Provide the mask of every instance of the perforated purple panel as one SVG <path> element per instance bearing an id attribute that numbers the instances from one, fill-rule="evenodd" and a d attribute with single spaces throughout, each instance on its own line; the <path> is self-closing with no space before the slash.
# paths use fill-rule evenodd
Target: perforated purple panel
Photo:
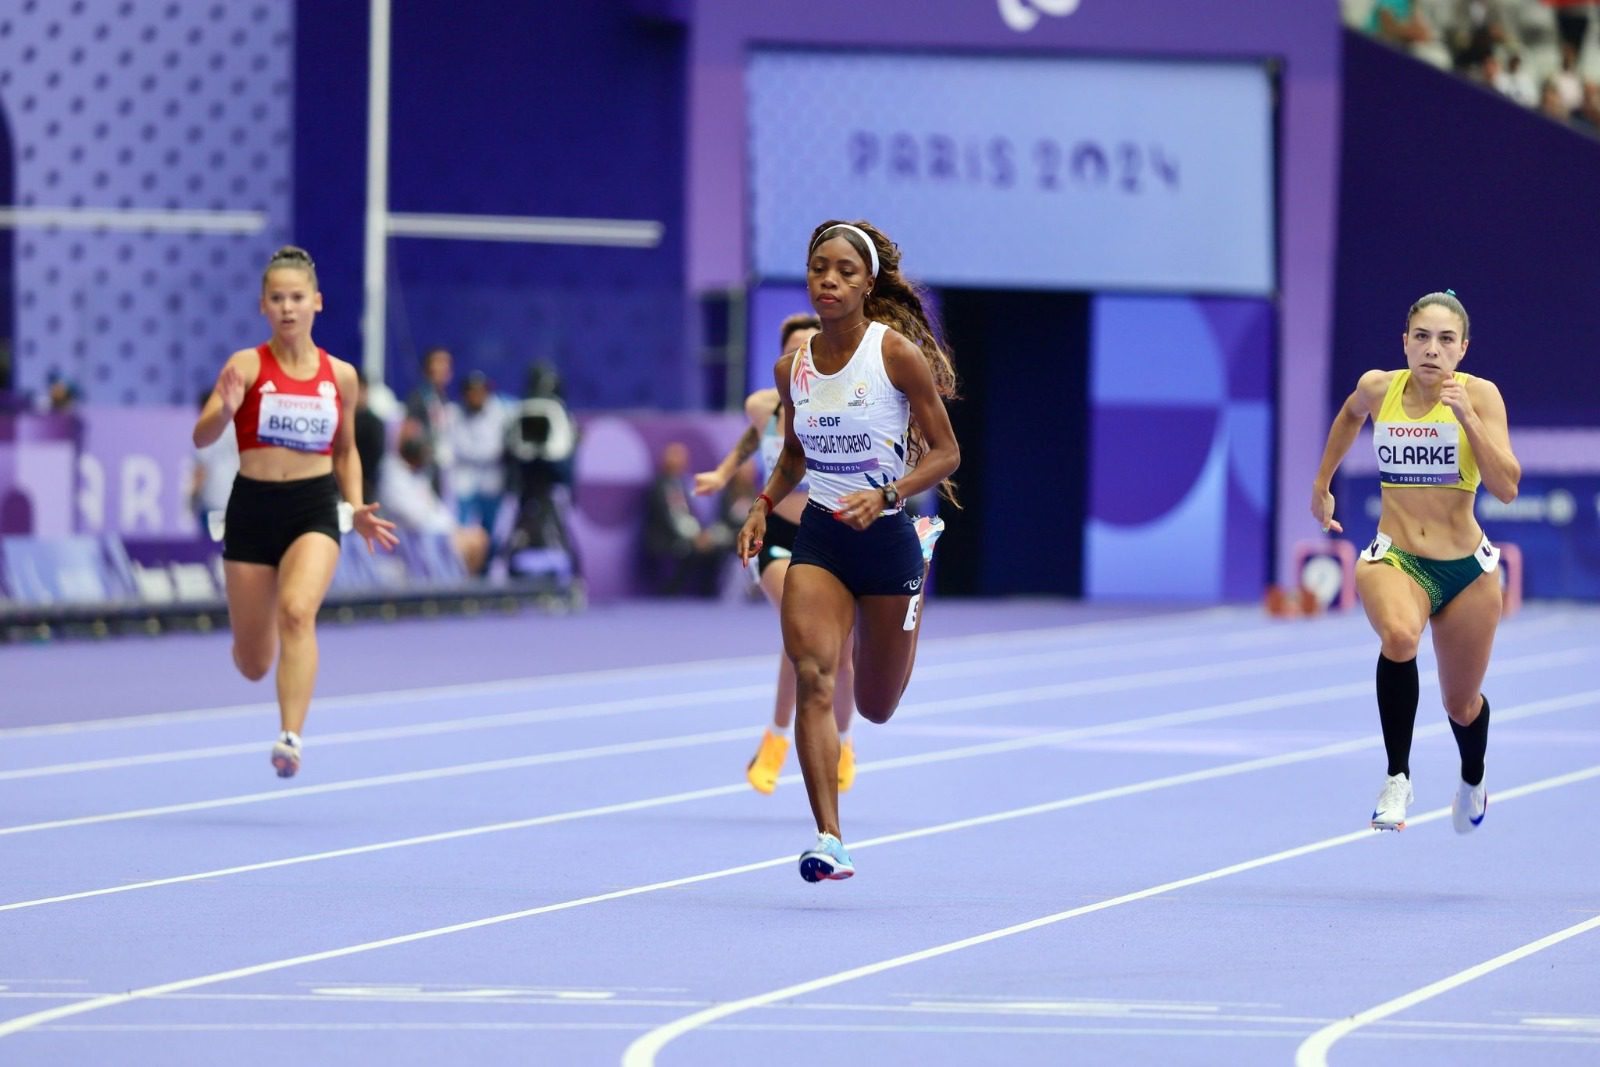
<path id="1" fill-rule="evenodd" d="M 192 403 L 228 353 L 266 336 L 257 305 L 259 273 L 272 249 L 291 238 L 293 4 L 287 0 L 8 0 L 0 6 L 0 98 L 11 132 L 15 165 L 15 202 L 19 207 L 254 212 L 266 215 L 266 230 L 251 235 L 144 232 L 33 225 L 15 233 L 16 385 L 23 390 L 40 391 L 53 371 L 72 378 L 95 403 Z"/>

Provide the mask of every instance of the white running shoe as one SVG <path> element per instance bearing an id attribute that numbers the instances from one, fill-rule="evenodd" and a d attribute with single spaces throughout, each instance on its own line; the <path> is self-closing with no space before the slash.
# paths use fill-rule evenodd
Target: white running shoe
<path id="1" fill-rule="evenodd" d="M 1404 830 L 1407 806 L 1413 799 L 1413 792 L 1408 776 L 1403 773 L 1387 777 L 1374 807 L 1370 824 L 1374 830 Z"/>
<path id="2" fill-rule="evenodd" d="M 271 762 L 279 778 L 292 778 L 300 768 L 301 758 L 301 740 L 294 732 L 284 731 L 273 745 L 271 756 Z"/>
<path id="3" fill-rule="evenodd" d="M 1468 833 L 1480 826 L 1486 813 L 1487 803 L 1487 792 L 1482 782 L 1475 786 L 1470 785 L 1464 781 L 1460 781 L 1452 805 L 1452 817 L 1455 830 L 1460 834 Z"/>

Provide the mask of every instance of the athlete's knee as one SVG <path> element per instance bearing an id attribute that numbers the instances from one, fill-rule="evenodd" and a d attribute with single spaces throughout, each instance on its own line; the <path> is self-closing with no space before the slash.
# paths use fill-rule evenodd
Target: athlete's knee
<path id="1" fill-rule="evenodd" d="M 1446 696 L 1444 700 L 1446 715 L 1459 726 L 1470 726 L 1476 719 L 1480 713 L 1483 702 L 1481 694 L 1475 694 L 1468 698 Z"/>
<path id="2" fill-rule="evenodd" d="M 246 653 L 236 642 L 232 647 L 232 657 L 237 669 L 249 681 L 260 681 L 271 670 L 272 658 L 270 651 L 254 650 Z"/>
<path id="3" fill-rule="evenodd" d="M 819 696 L 824 693 L 831 697 L 836 681 L 836 665 L 827 663 L 820 657 L 808 652 L 791 657 L 796 679 L 797 689 L 802 701 L 808 696 Z"/>
<path id="4" fill-rule="evenodd" d="M 1413 659 L 1417 656 L 1421 635 L 1410 623 L 1397 620 L 1383 620 L 1374 625 L 1381 642 L 1384 656 L 1394 662 L 1405 662 Z"/>
<path id="5" fill-rule="evenodd" d="M 281 597 L 278 606 L 278 621 L 280 632 L 286 636 L 299 636 L 311 632 L 314 628 L 318 608 L 318 604 L 314 598 L 293 595 Z"/>

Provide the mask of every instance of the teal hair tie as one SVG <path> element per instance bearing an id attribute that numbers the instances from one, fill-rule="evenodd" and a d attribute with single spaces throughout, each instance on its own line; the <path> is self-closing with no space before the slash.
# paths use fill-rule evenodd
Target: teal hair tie
<path id="1" fill-rule="evenodd" d="M 1457 295 L 1453 289 L 1445 289 L 1445 294 L 1454 297 Z"/>

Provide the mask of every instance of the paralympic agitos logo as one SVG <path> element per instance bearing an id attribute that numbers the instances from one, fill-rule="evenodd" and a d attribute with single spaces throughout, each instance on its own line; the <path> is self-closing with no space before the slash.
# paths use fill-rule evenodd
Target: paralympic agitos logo
<path id="1" fill-rule="evenodd" d="M 1081 0 L 997 0 L 1000 15 L 1010 29 L 1020 33 L 1029 32 L 1037 25 L 1043 15 L 1062 17 L 1073 15 L 1080 5 Z"/>

